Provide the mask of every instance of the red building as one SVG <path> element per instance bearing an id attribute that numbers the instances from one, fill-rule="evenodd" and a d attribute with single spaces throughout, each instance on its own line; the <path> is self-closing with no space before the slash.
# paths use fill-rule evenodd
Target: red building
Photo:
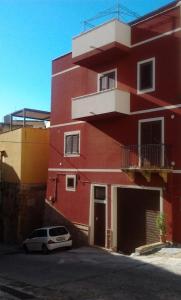
<path id="1" fill-rule="evenodd" d="M 161 211 L 165 215 L 167 231 L 167 240 L 177 243 L 181 243 L 181 140 L 180 136 L 181 126 L 181 1 L 176 1 L 131 23 L 125 24 L 117 20 L 112 20 L 73 38 L 72 52 L 53 60 L 52 73 L 52 103 L 51 126 L 51 148 L 47 194 L 46 223 L 62 222 L 62 218 L 80 231 L 80 237 L 86 239 L 89 244 L 101 246 L 129 253 L 139 246 L 159 241 L 159 231 L 155 224 L 156 217 Z"/>

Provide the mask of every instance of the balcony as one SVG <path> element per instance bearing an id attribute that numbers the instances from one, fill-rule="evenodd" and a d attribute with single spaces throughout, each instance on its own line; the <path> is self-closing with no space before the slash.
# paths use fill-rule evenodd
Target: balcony
<path id="1" fill-rule="evenodd" d="M 127 114 L 127 116 L 130 112 L 130 93 L 116 89 L 110 89 L 112 90 L 108 90 L 95 93 L 75 98 L 72 99 L 72 119 L 94 119 L 98 117 L 108 117 L 117 114 Z"/>
<path id="2" fill-rule="evenodd" d="M 73 38 L 72 49 L 72 55 L 73 63 L 81 65 L 86 66 L 96 61 L 100 62 L 102 60 L 109 59 L 110 55 L 113 58 L 119 55 L 124 54 L 129 51 L 131 43 L 131 31 L 130 26 L 117 20 L 112 20 L 108 22 L 96 27 Z"/>
<path id="3" fill-rule="evenodd" d="M 170 161 L 169 163 L 170 151 L 170 146 L 163 144 L 147 144 L 145 145 L 137 145 L 121 146 L 121 169 L 126 172 L 134 178 L 136 172 L 140 173 L 145 177 L 148 182 L 151 180 L 151 173 L 158 173 L 166 183 L 168 174 L 172 169 Z"/>

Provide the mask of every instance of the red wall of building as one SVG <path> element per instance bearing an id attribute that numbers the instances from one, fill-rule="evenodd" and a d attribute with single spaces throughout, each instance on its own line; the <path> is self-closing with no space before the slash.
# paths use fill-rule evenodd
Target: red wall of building
<path id="1" fill-rule="evenodd" d="M 125 172 L 103 172 L 75 171 L 79 169 L 121 169 L 120 145 L 138 145 L 138 120 L 160 117 L 164 117 L 164 143 L 170 146 L 168 156 L 170 164 L 174 162 L 174 170 L 181 170 L 181 141 L 177 133 L 181 128 L 181 108 L 172 108 L 168 110 L 152 111 L 144 113 L 135 113 L 141 110 L 147 110 L 167 106 L 181 104 L 181 83 L 180 54 L 181 46 L 180 42 L 181 36 L 180 31 L 132 48 L 130 52 L 117 58 L 112 57 L 112 63 L 102 65 L 98 60 L 92 69 L 72 65 L 72 57 L 70 53 L 53 61 L 52 72 L 52 103 L 51 126 L 58 125 L 51 128 L 50 143 L 50 169 L 58 169 L 50 172 L 47 191 L 47 199 L 54 192 L 54 183 L 51 179 L 52 175 L 57 178 L 57 193 L 54 205 L 65 217 L 74 222 L 89 224 L 90 190 L 91 183 L 103 183 L 109 185 L 109 211 L 108 224 L 111 225 L 111 196 L 110 188 L 111 184 L 133 185 L 139 185 L 162 188 L 164 192 L 164 208 L 168 216 L 169 238 L 181 243 L 181 175 L 170 173 L 166 184 L 158 174 L 152 175 L 150 183 L 142 175 L 136 174 L 134 182 Z M 118 116 L 110 118 L 103 118 L 70 125 L 65 123 L 76 122 L 71 117 L 71 107 L 73 98 L 97 92 L 97 77 L 100 72 L 117 68 L 118 79 L 117 88 L 131 92 L 131 112 L 136 114 Z M 174 29 L 180 26 L 179 7 L 161 16 L 152 17 L 137 24 L 132 24 L 132 44 L 137 43 Z M 156 69 L 156 87 L 155 91 L 147 94 L 137 95 L 137 62 L 147 59 L 155 57 Z M 80 130 L 80 157 L 64 157 L 64 132 Z M 68 173 L 80 175 L 76 192 L 65 191 L 65 176 L 66 172 L 60 169 L 74 169 Z M 73 70 L 57 74 L 70 68 Z"/>

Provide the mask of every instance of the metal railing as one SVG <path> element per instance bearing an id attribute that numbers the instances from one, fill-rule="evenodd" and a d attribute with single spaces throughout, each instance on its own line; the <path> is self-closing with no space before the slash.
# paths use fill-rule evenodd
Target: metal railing
<path id="1" fill-rule="evenodd" d="M 142 145 L 133 145 L 121 146 L 121 168 L 135 168 L 156 169 L 166 169 L 170 168 L 169 161 L 168 159 L 170 150 L 168 145 L 162 144 L 144 144 Z"/>

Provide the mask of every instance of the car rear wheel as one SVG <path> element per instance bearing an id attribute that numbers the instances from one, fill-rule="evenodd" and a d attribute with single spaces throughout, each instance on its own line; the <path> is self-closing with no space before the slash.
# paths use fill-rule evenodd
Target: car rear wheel
<path id="1" fill-rule="evenodd" d="M 28 254 L 29 253 L 29 249 L 28 249 L 27 245 L 24 244 L 23 247 L 25 253 Z"/>
<path id="2" fill-rule="evenodd" d="M 43 244 L 42 247 L 42 253 L 44 254 L 48 254 L 49 252 L 49 250 L 45 244 Z"/>

